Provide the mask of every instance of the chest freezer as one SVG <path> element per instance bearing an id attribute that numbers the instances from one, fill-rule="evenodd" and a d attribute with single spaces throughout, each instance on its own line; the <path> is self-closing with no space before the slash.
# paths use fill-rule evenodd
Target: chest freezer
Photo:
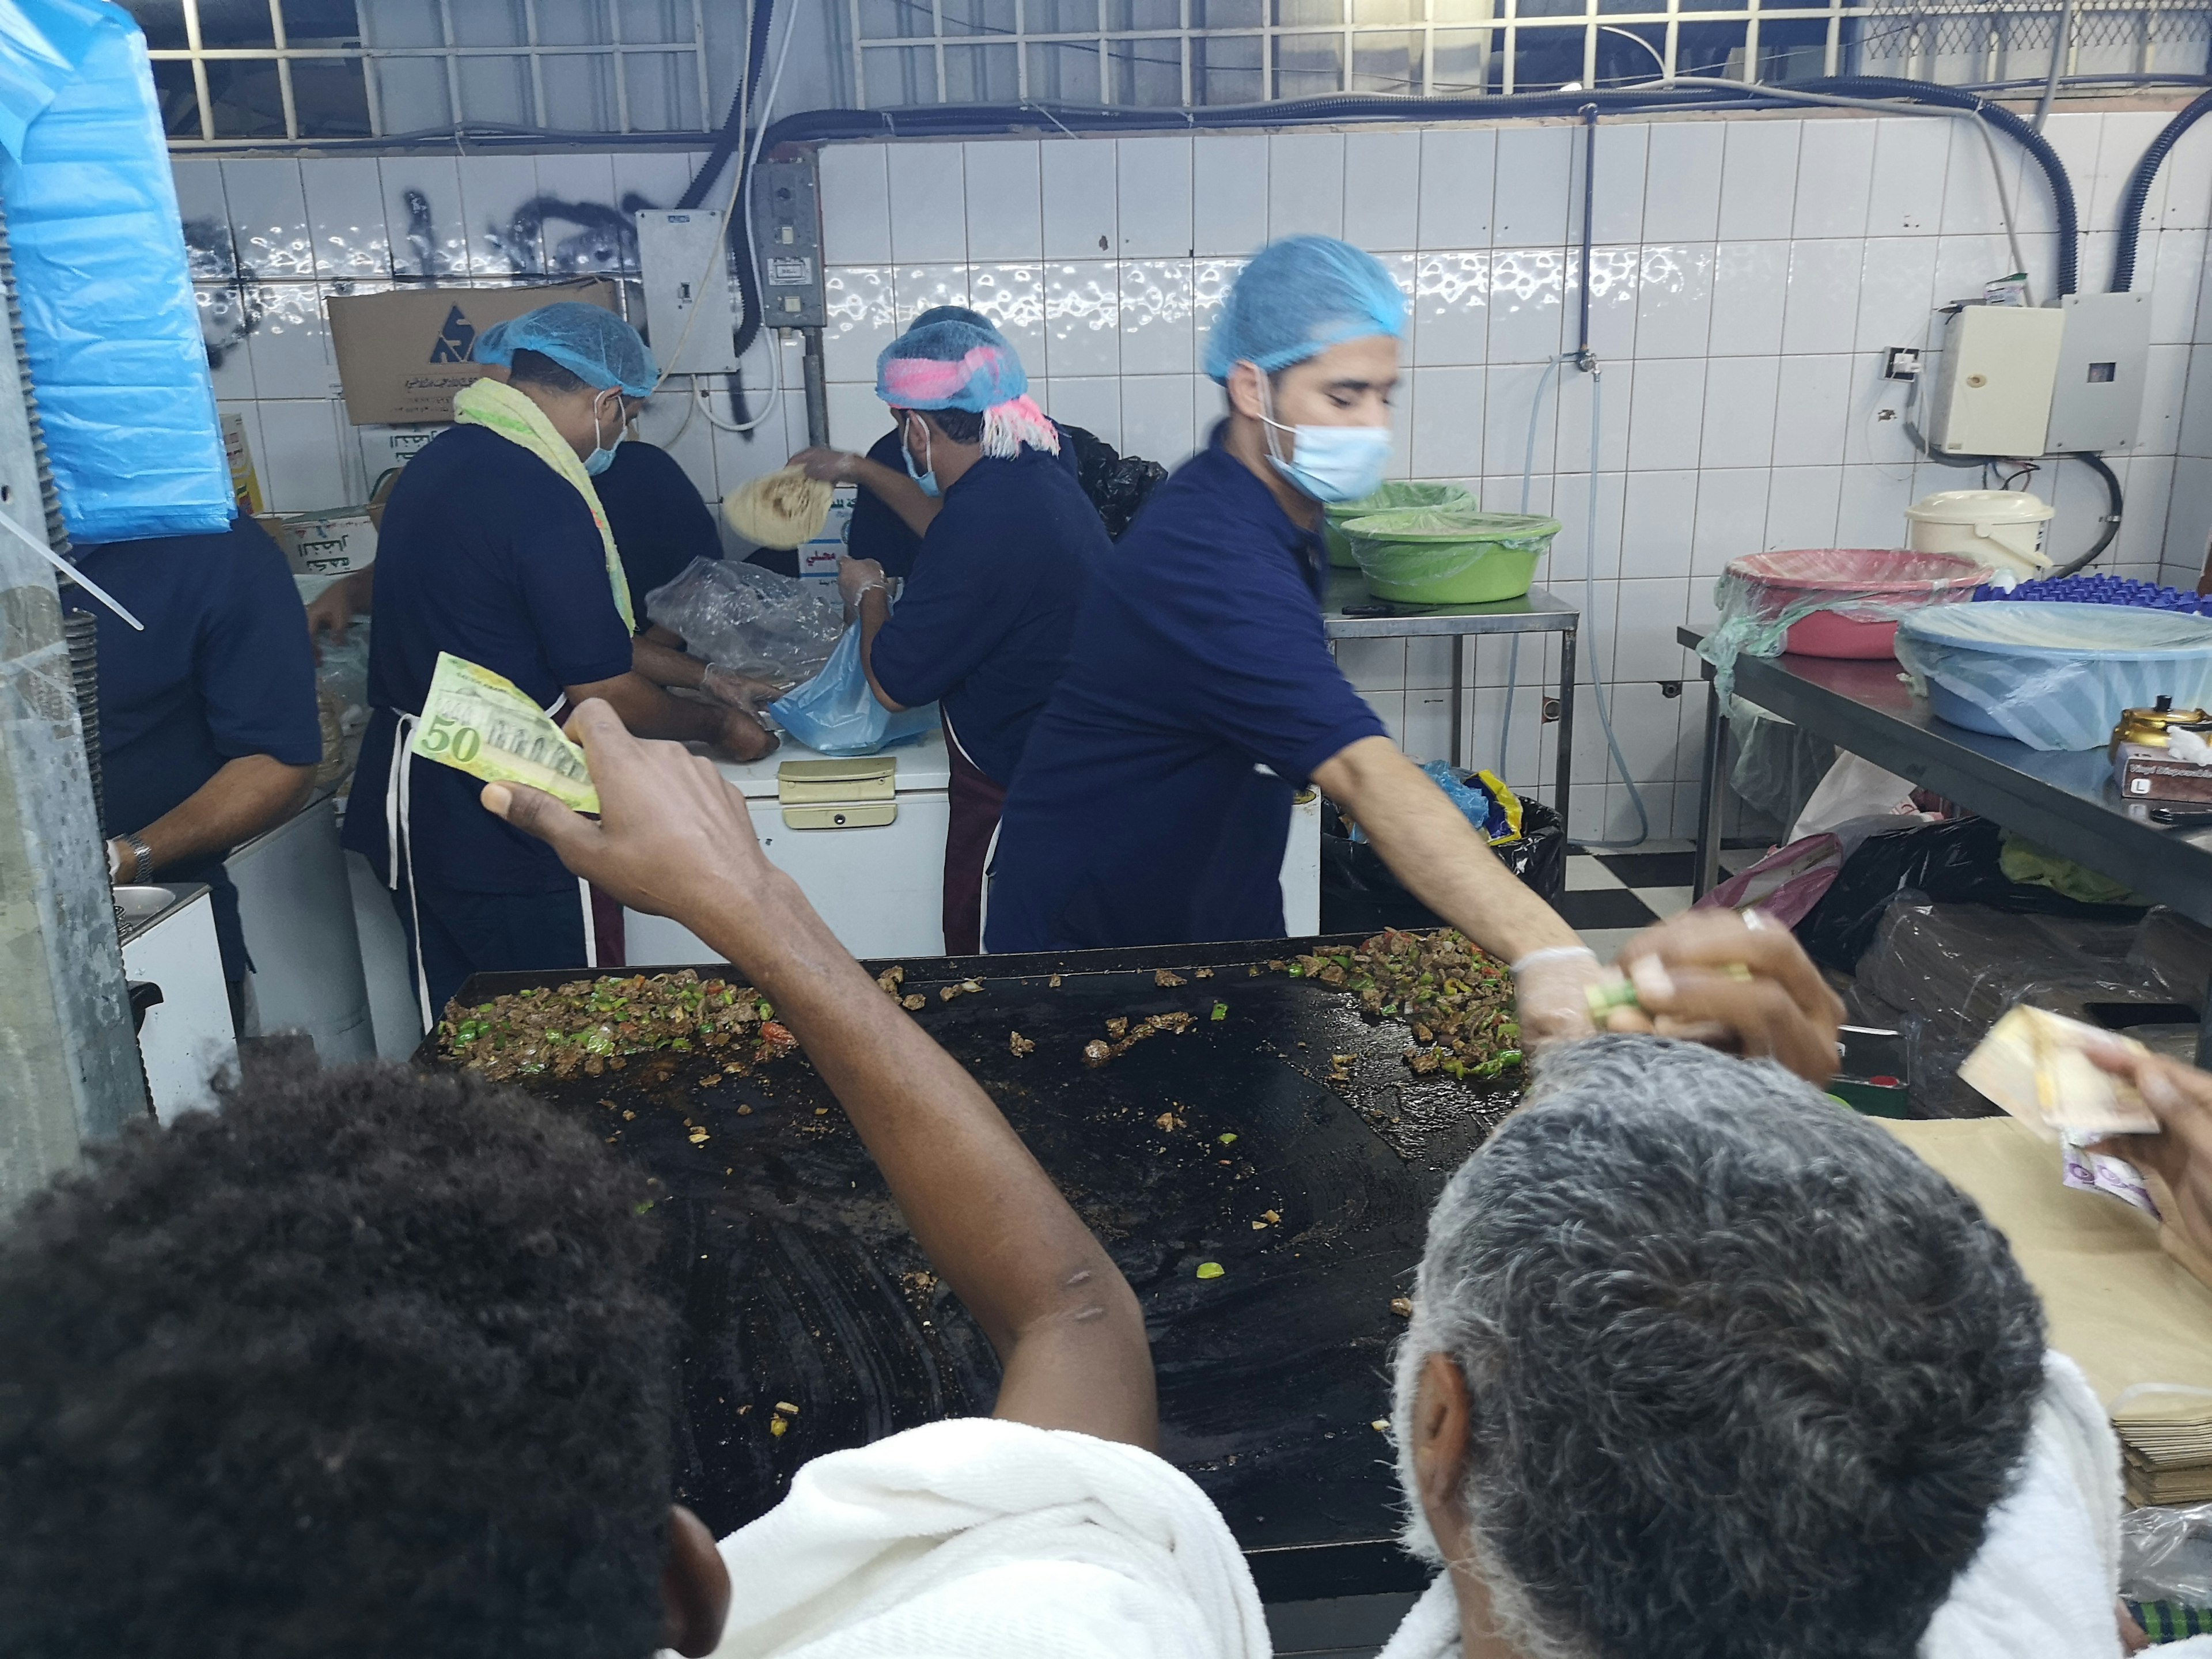
<path id="1" fill-rule="evenodd" d="M 943 853 L 949 824 L 949 766 L 942 733 L 933 732 L 922 741 L 860 760 L 835 760 L 790 742 L 761 762 L 720 763 L 721 775 L 743 792 L 769 860 L 793 878 L 843 946 L 858 957 L 942 955 Z M 1309 787 L 1295 802 L 1281 874 L 1287 934 L 1304 937 L 1319 933 L 1319 795 Z M 669 919 L 625 910 L 625 959 L 639 966 L 704 964 L 722 959 L 688 929 Z"/>
<path id="2" fill-rule="evenodd" d="M 790 741 L 760 762 L 720 763 L 721 775 L 744 793 L 767 858 L 794 880 L 844 947 L 859 957 L 942 955 L 943 860 L 949 823 L 949 763 L 941 732 L 931 732 L 923 740 L 861 759 L 837 761 Z M 714 963 L 723 959 L 687 929 L 669 919 L 625 910 L 625 956 L 629 963 L 655 966 Z"/>

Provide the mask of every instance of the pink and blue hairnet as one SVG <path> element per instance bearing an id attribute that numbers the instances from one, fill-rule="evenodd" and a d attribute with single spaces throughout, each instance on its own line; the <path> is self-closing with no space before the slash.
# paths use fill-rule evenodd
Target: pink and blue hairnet
<path id="1" fill-rule="evenodd" d="M 1057 454 L 1060 442 L 1056 430 L 1027 394 L 1028 380 L 1018 354 L 995 329 L 984 323 L 944 317 L 920 322 L 887 346 L 878 356 L 877 391 L 883 401 L 895 409 L 923 410 L 960 410 L 984 416 L 982 442 L 987 454 L 1012 456 L 1023 443 Z"/>
<path id="2" fill-rule="evenodd" d="M 599 390 L 618 388 L 630 397 L 648 397 L 659 382 L 657 366 L 643 339 L 626 320 L 603 307 L 576 301 L 550 304 L 489 327 L 477 336 L 470 356 L 477 362 L 511 367 L 515 350 L 530 349 L 546 356 Z"/>
<path id="3" fill-rule="evenodd" d="M 1238 276 L 1206 342 L 1206 372 L 1216 382 L 1225 383 L 1233 365 L 1249 360 L 1264 373 L 1273 374 L 1350 339 L 1375 336 L 1402 337 L 1408 308 L 1405 295 L 1382 264 L 1370 253 L 1339 239 L 1302 235 L 1278 241 L 1262 249 Z"/>

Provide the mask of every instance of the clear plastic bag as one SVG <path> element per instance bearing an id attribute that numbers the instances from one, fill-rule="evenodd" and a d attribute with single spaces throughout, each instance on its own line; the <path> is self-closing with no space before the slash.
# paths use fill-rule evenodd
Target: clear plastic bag
<path id="1" fill-rule="evenodd" d="M 2200 707 L 2212 698 L 2212 620 L 2173 613 L 2097 604 L 1978 605 L 1928 612 L 1901 624 L 1897 638 L 1898 659 L 1926 684 L 1931 707 L 1937 717 L 1972 730 L 2012 738 L 2039 750 L 2086 750 L 2104 747 L 2124 709 L 2152 706 L 2159 695 L 2170 695 L 2178 708 Z"/>
<path id="2" fill-rule="evenodd" d="M 811 680 L 826 665 L 846 629 L 843 605 L 834 582 L 786 576 L 743 562 L 698 558 L 668 583 L 647 594 L 648 619 L 682 635 L 690 653 L 734 672 L 791 688 Z"/>
<path id="3" fill-rule="evenodd" d="M 2120 1531 L 2121 1566 L 2120 1589 L 2124 1598 L 2132 1602 L 2172 1602 L 2194 1607 L 2212 1607 L 2212 1504 L 2183 1507 L 2144 1506 L 2122 1515 Z"/>
<path id="4" fill-rule="evenodd" d="M 893 714 L 878 702 L 868 683 L 860 660 L 860 631 L 850 629 L 839 641 L 819 673 L 769 706 L 768 712 L 795 740 L 823 754 L 842 758 L 864 756 L 922 737 L 939 721 L 935 703 Z"/>
<path id="5" fill-rule="evenodd" d="M 1898 1029 L 1906 1039 L 1909 1081 L 1915 1113 L 1932 1116 L 1984 1116 L 1996 1109 L 1955 1075 L 1959 1066 L 2003 1012 L 2022 1000 L 2075 1018 L 2088 1018 L 2087 1004 L 2163 1000 L 2163 988 L 2127 960 L 2135 930 L 2130 924 L 2002 912 L 1978 904 L 1931 903 L 1919 892 L 1896 895 L 1882 919 L 1875 941 L 1861 961 L 1852 998 L 1859 1021 Z"/>
<path id="6" fill-rule="evenodd" d="M 2145 915 L 2130 951 L 2129 961 L 2166 987 L 2175 1001 L 2203 1010 L 2209 982 L 2212 984 L 2212 930 L 2164 907 L 2156 907 Z"/>
<path id="7" fill-rule="evenodd" d="M 1732 696 L 1735 662 L 1741 654 L 1774 658 L 1789 647 L 1791 631 L 1800 623 L 1830 613 L 1845 623 L 1893 623 L 1922 608 L 1969 599 L 1983 576 L 1978 567 L 1951 556 L 1886 550 L 1819 549 L 1748 556 L 1734 561 L 1715 586 L 1718 618 L 1700 647 L 1700 655 L 1717 668 L 1717 696 Z M 1882 656 L 1889 653 L 1887 637 L 1875 648 L 1835 651 L 1832 654 Z"/>
<path id="8" fill-rule="evenodd" d="M 1741 697 L 1730 699 L 1728 719 L 1734 754 L 1729 781 L 1735 794 L 1785 832 L 1834 764 L 1838 752 L 1833 744 Z"/>

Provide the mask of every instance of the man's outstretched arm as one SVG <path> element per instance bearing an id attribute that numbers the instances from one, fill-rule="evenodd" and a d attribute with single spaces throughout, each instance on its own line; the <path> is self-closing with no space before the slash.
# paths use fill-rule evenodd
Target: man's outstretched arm
<path id="1" fill-rule="evenodd" d="M 740 794 L 707 762 L 674 744 L 639 741 L 604 703 L 583 703 L 567 727 L 584 745 L 604 812 L 596 824 L 528 788 L 488 786 L 484 805 L 550 844 L 571 870 L 635 908 L 677 919 L 745 972 L 796 1036 L 859 1132 L 932 1264 L 978 1321 L 1000 1357 L 1004 1373 L 996 1416 L 1150 1447 L 1157 1429 L 1154 1376 L 1141 1312 L 1127 1281 L 981 1087 L 872 982 L 834 938 L 790 879 L 765 860 Z"/>

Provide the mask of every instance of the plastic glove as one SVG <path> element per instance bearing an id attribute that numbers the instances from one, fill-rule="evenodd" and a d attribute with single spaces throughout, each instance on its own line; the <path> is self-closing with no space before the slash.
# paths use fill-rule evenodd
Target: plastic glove
<path id="1" fill-rule="evenodd" d="M 856 558 L 841 553 L 839 556 L 837 581 L 840 593 L 848 607 L 856 606 L 867 590 L 886 588 L 886 577 L 880 563 L 874 560 Z"/>
<path id="2" fill-rule="evenodd" d="M 756 714 L 782 694 L 778 687 L 770 682 L 749 677 L 711 665 L 704 669 L 699 689 L 706 696 L 729 708 Z"/>
<path id="3" fill-rule="evenodd" d="M 1600 980 L 1603 970 L 1595 952 L 1585 947 L 1558 946 L 1531 952 L 1510 964 L 1516 988 L 1522 1048 L 1533 1057 L 1555 1043 L 1589 1036 L 1594 1032 L 1587 988 Z"/>

